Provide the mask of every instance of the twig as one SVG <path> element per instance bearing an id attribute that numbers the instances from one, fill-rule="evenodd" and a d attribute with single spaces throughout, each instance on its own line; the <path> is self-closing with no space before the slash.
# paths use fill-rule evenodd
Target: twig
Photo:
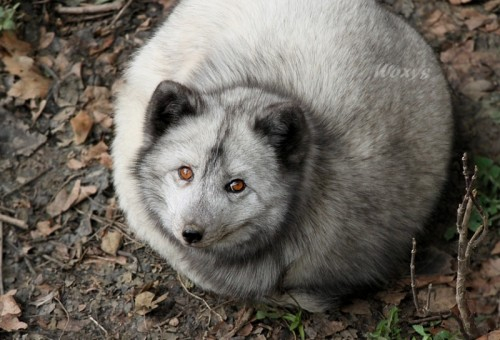
<path id="1" fill-rule="evenodd" d="M 418 319 L 409 320 L 408 323 L 413 324 L 418 324 L 426 322 L 436 321 L 443 320 L 447 319 L 452 316 L 452 313 L 451 312 L 447 312 L 447 313 L 435 315 Z"/>
<path id="2" fill-rule="evenodd" d="M 4 295 L 3 276 L 3 224 L 0 220 L 0 295 Z"/>
<path id="3" fill-rule="evenodd" d="M 218 316 L 218 317 L 222 322 L 224 320 L 222 316 L 210 307 L 210 306 L 205 299 L 201 298 L 201 297 L 196 295 L 189 291 L 187 287 L 186 287 L 179 274 L 178 273 L 177 278 L 178 280 L 185 291 L 188 295 L 194 298 L 203 302 L 209 311 L 213 313 Z"/>
<path id="4" fill-rule="evenodd" d="M 427 316 L 429 312 L 430 308 L 430 303 L 432 291 L 433 285 L 432 287 L 432 283 L 429 283 L 428 288 L 427 298 L 426 302 L 426 306 L 424 308 L 424 315 Z"/>
<path id="5" fill-rule="evenodd" d="M 72 16 L 64 19 L 65 23 L 77 23 L 87 21 L 94 21 L 98 19 L 108 17 L 112 15 L 112 13 L 110 12 L 103 12 L 105 13 L 100 13 L 96 14 L 81 16 Z"/>
<path id="6" fill-rule="evenodd" d="M 226 334 L 221 337 L 221 340 L 228 340 L 233 338 L 236 334 L 238 332 L 250 321 L 251 317 L 253 314 L 253 308 L 245 308 L 245 310 L 241 316 L 237 319 L 233 328 L 230 332 Z"/>
<path id="7" fill-rule="evenodd" d="M 108 337 L 108 333 L 106 329 L 101 325 L 91 316 L 89 316 L 90 320 L 96 325 L 105 333 L 106 337 Z"/>
<path id="8" fill-rule="evenodd" d="M 29 227 L 26 222 L 23 221 L 6 215 L 0 214 L 0 222 L 4 222 L 8 224 L 12 225 L 25 230 L 28 230 Z"/>
<path id="9" fill-rule="evenodd" d="M 478 228 L 470 240 L 468 240 L 468 226 L 473 207 L 480 207 L 475 200 L 476 193 L 473 189 L 477 176 L 478 167 L 475 167 L 473 175 L 470 176 L 467 165 L 467 153 L 462 157 L 463 167 L 463 173 L 466 184 L 466 192 L 457 212 L 457 221 L 456 225 L 459 236 L 457 261 L 458 259 L 456 286 L 456 298 L 457 306 L 466 336 L 472 338 L 476 338 L 479 334 L 478 330 L 476 326 L 471 312 L 467 304 L 466 293 L 466 280 L 469 269 L 471 253 L 474 247 L 483 239 L 487 229 L 487 219 L 481 208 L 478 209 L 483 221 L 483 225 Z"/>
<path id="10" fill-rule="evenodd" d="M 183 311 L 179 312 L 179 313 L 172 317 L 170 317 L 160 322 L 159 322 L 152 327 L 156 328 L 159 328 L 169 323 L 172 319 L 179 318 L 183 313 Z"/>
<path id="11" fill-rule="evenodd" d="M 48 172 L 54 168 L 51 167 L 49 168 L 44 170 L 40 172 L 40 173 L 13 189 L 1 196 L 2 200 L 26 186 L 37 180 Z"/>
<path id="12" fill-rule="evenodd" d="M 1 206 L 0 204 L 0 211 L 2 211 L 7 212 L 11 214 L 15 214 L 16 211 L 13 209 L 8 208 L 4 206 Z"/>
<path id="13" fill-rule="evenodd" d="M 59 336 L 59 340 L 63 339 L 62 338 L 62 337 L 68 328 L 70 319 L 68 311 L 64 306 L 60 300 L 54 296 L 54 300 L 56 300 L 59 305 L 62 309 L 66 315 L 66 323 L 64 326 L 63 333 L 62 331 L 60 338 Z"/>
<path id="14" fill-rule="evenodd" d="M 114 26 L 115 24 L 122 15 L 127 8 L 129 7 L 133 0 L 128 0 L 127 2 L 121 9 L 114 18 L 110 24 L 110 26 Z"/>
<path id="15" fill-rule="evenodd" d="M 61 5 L 56 7 L 56 11 L 60 14 L 77 14 L 75 15 L 84 14 L 92 14 L 112 11 L 119 10 L 122 6 L 123 1 L 117 1 L 108 4 L 94 5 L 90 5 L 75 7 L 66 7 Z"/>
<path id="16" fill-rule="evenodd" d="M 411 286 L 414 305 L 416 310 L 417 314 L 420 313 L 420 309 L 417 297 L 415 278 L 415 264 L 416 246 L 416 242 L 415 238 L 412 238 L 412 246 L 411 255 L 410 270 Z"/>
<path id="17" fill-rule="evenodd" d="M 26 255 L 24 256 L 23 257 L 24 261 L 29 270 L 33 277 L 36 277 L 37 275 L 37 274 L 30 261 Z"/>
<path id="18" fill-rule="evenodd" d="M 488 217 L 487 215 L 479 204 L 476 199 L 477 191 L 473 190 L 471 197 L 471 201 L 475 204 L 474 205 L 482 220 L 482 223 L 475 232 L 469 242 L 467 246 L 466 252 L 466 256 L 470 256 L 472 250 L 477 247 L 478 244 L 482 242 L 488 231 Z M 475 175 L 477 172 L 477 166 L 475 169 Z"/>
<path id="19" fill-rule="evenodd" d="M 72 267 L 68 265 L 48 255 L 44 254 L 41 256 L 48 261 L 56 264 L 62 268 L 64 269 L 68 269 Z"/>
<path id="20" fill-rule="evenodd" d="M 56 297 L 53 298 L 56 300 L 63 310 L 65 312 L 67 319 L 65 326 L 61 335 L 59 338 L 60 339 L 62 339 L 63 334 L 66 332 L 67 328 L 69 325 L 70 320 L 70 316 L 68 312 L 60 300 Z"/>

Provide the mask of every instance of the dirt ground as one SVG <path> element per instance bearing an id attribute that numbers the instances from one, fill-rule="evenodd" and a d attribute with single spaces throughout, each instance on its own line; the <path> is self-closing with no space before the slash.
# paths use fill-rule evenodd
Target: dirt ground
<path id="1" fill-rule="evenodd" d="M 267 307 L 227 300 L 201 291 L 179 277 L 160 257 L 130 234 L 116 205 L 110 174 L 112 166 L 109 149 L 113 134 L 112 96 L 129 56 L 150 36 L 171 4 L 170 0 L 125 1 L 104 2 L 111 9 L 104 12 L 102 7 L 84 7 L 79 0 L 53 1 L 22 1 L 17 10 L 17 30 L 2 33 L 0 41 L 0 208 L 3 255 L 1 266 L 3 289 L 0 293 L 0 339 L 17 339 L 295 339 L 301 334 L 290 330 L 290 321 L 266 311 Z M 454 162 L 460 164 L 461 153 L 466 150 L 500 162 L 500 28 L 499 23 L 500 1 L 466 1 L 384 0 L 387 6 L 407 19 L 434 48 L 457 99 L 457 129 L 462 140 Z M 411 325 L 422 325 L 430 335 L 445 329 L 461 337 L 456 315 L 454 262 L 457 237 L 444 243 L 442 258 L 449 260 L 437 272 L 417 279 L 418 300 L 427 300 L 427 284 L 433 283 L 429 315 L 425 317 L 414 310 L 409 278 L 398 281 L 383 291 L 355 299 L 335 312 L 323 314 L 302 314 L 300 322 L 308 339 L 362 339 L 375 330 L 379 321 L 387 317 L 391 306 L 398 306 L 402 338 L 420 338 Z M 481 333 L 485 335 L 500 328 L 500 263 L 499 224 L 497 219 L 487 237 L 476 252 L 468 282 L 468 298 Z M 488 339 L 500 339 L 499 333 L 492 333 Z M 71 5 L 81 13 L 67 13 Z M 17 1 L 3 0 L 0 4 L 9 5 Z M 281 312 L 296 316 L 296 310 Z M 458 199 L 450 209 L 457 209 Z"/>

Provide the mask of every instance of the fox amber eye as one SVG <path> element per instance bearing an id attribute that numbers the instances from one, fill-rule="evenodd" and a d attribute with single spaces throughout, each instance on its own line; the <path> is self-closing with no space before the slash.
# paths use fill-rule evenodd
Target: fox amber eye
<path id="1" fill-rule="evenodd" d="M 246 185 L 244 181 L 240 179 L 234 179 L 236 180 L 232 180 L 226 187 L 226 189 L 228 192 L 237 193 L 242 192 L 246 187 Z"/>
<path id="2" fill-rule="evenodd" d="M 194 174 L 191 168 L 186 166 L 184 166 L 178 169 L 178 174 L 181 180 L 188 181 L 192 180 Z"/>

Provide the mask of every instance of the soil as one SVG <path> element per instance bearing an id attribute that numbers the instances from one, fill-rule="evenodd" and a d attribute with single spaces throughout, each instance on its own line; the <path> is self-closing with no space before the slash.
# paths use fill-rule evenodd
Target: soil
<path id="1" fill-rule="evenodd" d="M 16 30 L 0 32 L 0 219 L 2 252 L 0 302 L 0 338 L 11 339 L 289 339 L 300 338 L 298 328 L 292 331 L 287 316 L 297 316 L 297 310 L 273 310 L 266 306 L 240 303 L 203 292 L 179 276 L 150 248 L 134 239 L 117 207 L 110 175 L 112 164 L 108 151 L 113 135 L 112 95 L 127 61 L 152 33 L 173 2 L 169 0 L 104 2 L 115 9 L 90 13 L 80 0 L 56 1 L 22 1 L 17 9 Z M 386 6 L 408 20 L 434 48 L 456 97 L 457 134 L 459 138 L 454 162 L 459 174 L 461 154 L 464 150 L 500 162 L 500 1 L 466 1 L 384 0 Z M 423 306 L 427 298 L 428 283 L 433 284 L 427 315 L 415 311 L 409 278 L 404 278 L 381 291 L 353 298 L 338 311 L 321 314 L 302 313 L 300 323 L 307 339 L 365 339 L 388 314 L 392 306 L 399 307 L 401 338 L 420 337 L 412 326 L 421 324 L 430 335 L 445 330 L 461 337 L 455 298 L 455 276 L 456 238 L 445 242 L 440 231 L 442 249 L 433 252 L 441 265 L 431 275 L 419 276 L 416 282 L 417 297 Z M 498 219 L 474 255 L 468 282 L 468 298 L 481 335 L 491 334 L 488 339 L 500 339 L 499 330 L 500 251 Z M 63 9 L 72 6 L 88 13 L 68 14 Z M 460 199 L 453 198 L 446 209 L 455 211 Z M 15 1 L 3 0 L 2 5 L 12 5 Z M 461 184 L 450 184 L 462 192 Z M 453 220 L 447 220 L 446 226 L 453 227 Z"/>

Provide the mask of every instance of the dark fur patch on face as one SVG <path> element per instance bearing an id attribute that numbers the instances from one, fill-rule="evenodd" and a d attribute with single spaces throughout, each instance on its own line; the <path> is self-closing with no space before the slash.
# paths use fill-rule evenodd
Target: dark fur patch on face
<path id="1" fill-rule="evenodd" d="M 297 104 L 291 103 L 279 103 L 268 106 L 267 111 L 267 115 L 262 118 L 257 119 L 255 123 L 255 130 L 264 137 L 268 139 L 269 143 L 275 150 L 280 163 L 288 169 L 298 166 L 302 163 L 307 153 L 310 134 L 303 110 Z"/>
<path id="2" fill-rule="evenodd" d="M 194 91 L 176 82 L 166 80 L 160 83 L 155 90 L 148 105 L 145 118 L 145 134 L 150 138 L 149 143 L 152 143 L 162 136 L 169 128 L 179 123 L 183 117 L 196 115 L 197 109 L 200 102 L 199 95 Z"/>

